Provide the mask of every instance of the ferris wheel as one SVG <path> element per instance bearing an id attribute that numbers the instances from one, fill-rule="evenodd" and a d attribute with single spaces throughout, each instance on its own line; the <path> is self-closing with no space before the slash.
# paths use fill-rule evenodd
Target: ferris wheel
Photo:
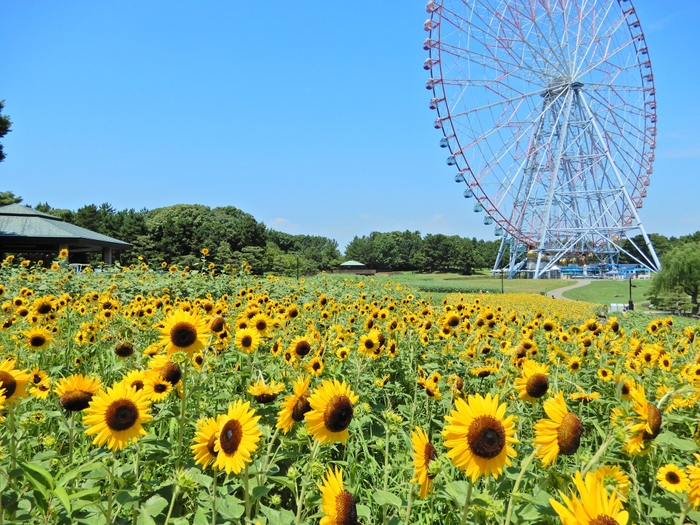
<path id="1" fill-rule="evenodd" d="M 430 15 L 423 28 L 430 33 L 423 46 L 429 54 L 423 67 L 431 73 L 425 87 L 433 92 L 429 107 L 438 113 L 433 126 L 444 133 L 439 146 L 448 149 L 447 164 L 456 170 L 455 181 L 465 185 L 464 196 L 473 199 L 475 212 L 484 213 L 483 223 L 494 225 L 495 235 L 503 238 L 494 270 L 501 268 L 501 260 L 509 257 L 509 276 L 526 269 L 536 279 L 567 258 L 582 262 L 615 263 L 622 252 L 652 271 L 661 266 L 638 213 L 650 182 L 656 142 L 656 100 L 651 61 L 637 13 L 630 0 L 430 0 L 425 8 Z"/>

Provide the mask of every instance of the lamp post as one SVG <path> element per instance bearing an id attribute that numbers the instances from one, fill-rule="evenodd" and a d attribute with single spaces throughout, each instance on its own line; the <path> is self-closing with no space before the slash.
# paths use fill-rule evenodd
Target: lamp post
<path id="1" fill-rule="evenodd" d="M 501 268 L 501 293 L 504 294 L 504 268 Z"/>
<path id="2" fill-rule="evenodd" d="M 629 297 L 628 310 L 630 311 L 634 310 L 634 305 L 632 297 L 632 288 L 637 286 L 632 284 L 632 278 L 630 278 L 629 281 Z"/>

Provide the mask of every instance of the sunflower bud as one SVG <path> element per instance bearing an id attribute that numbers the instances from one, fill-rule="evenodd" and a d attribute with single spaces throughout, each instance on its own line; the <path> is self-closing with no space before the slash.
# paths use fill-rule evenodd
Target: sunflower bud
<path id="1" fill-rule="evenodd" d="M 179 469 L 175 473 L 175 483 L 180 489 L 183 493 L 187 493 L 191 492 L 196 489 L 198 485 L 196 480 L 192 476 L 189 470 Z"/>
<path id="2" fill-rule="evenodd" d="M 442 463 L 440 458 L 436 457 L 429 462 L 428 467 L 428 478 L 433 479 L 441 472 L 442 468 Z"/>
<path id="3" fill-rule="evenodd" d="M 310 465 L 310 471 L 313 477 L 317 478 L 321 476 L 325 471 L 325 468 L 323 464 L 319 461 L 313 461 Z"/>
<path id="4" fill-rule="evenodd" d="M 293 480 L 297 479 L 300 475 L 300 474 L 299 470 L 293 465 L 288 468 L 287 473 L 287 477 L 292 480 Z"/>
<path id="5" fill-rule="evenodd" d="M 274 508 L 279 507 L 281 504 L 281 496 L 278 494 L 273 494 L 269 499 L 269 505 Z"/>
<path id="6" fill-rule="evenodd" d="M 183 352 L 178 351 L 178 352 L 173 353 L 171 356 L 171 360 L 175 363 L 179 365 L 181 365 L 187 361 L 187 355 Z"/>

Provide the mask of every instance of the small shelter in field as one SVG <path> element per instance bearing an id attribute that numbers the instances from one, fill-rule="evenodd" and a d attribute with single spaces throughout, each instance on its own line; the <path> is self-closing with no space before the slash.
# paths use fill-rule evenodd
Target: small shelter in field
<path id="1" fill-rule="evenodd" d="M 131 244 L 92 231 L 66 222 L 57 217 L 17 204 L 11 204 L 0 208 L 0 254 L 15 253 L 57 253 L 66 248 L 71 253 L 101 252 L 104 264 L 112 264 L 113 251 L 127 250 L 133 248 Z"/>
<path id="2" fill-rule="evenodd" d="M 376 274 L 376 270 L 367 268 L 366 265 L 360 262 L 351 260 L 343 263 L 339 265 L 338 269 L 333 272 L 336 273 L 346 273 L 364 275 L 372 275 Z"/>

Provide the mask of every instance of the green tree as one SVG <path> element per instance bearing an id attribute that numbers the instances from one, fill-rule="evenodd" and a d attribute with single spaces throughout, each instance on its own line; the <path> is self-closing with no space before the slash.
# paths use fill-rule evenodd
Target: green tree
<path id="1" fill-rule="evenodd" d="M 3 111 L 5 100 L 0 101 L 0 138 L 4 137 L 7 133 L 11 131 L 11 125 L 12 123 L 8 115 L 1 115 L 2 109 Z M 0 162 L 2 162 L 6 157 L 3 149 L 3 145 L 0 143 Z"/>
<path id="2" fill-rule="evenodd" d="M 13 192 L 9 191 L 0 192 L 0 206 L 4 206 L 12 204 L 21 203 L 23 199 L 19 196 L 15 196 Z M 0 154 L 1 152 L 1 146 L 0 144 Z"/>
<path id="3" fill-rule="evenodd" d="M 700 293 L 700 242 L 689 242 L 676 247 L 669 251 L 662 259 L 662 269 L 654 276 L 650 293 L 654 295 L 659 295 L 665 292 L 674 293 L 680 291 L 689 296 L 692 304 L 692 315 L 697 314 L 700 308 L 698 301 Z"/>

